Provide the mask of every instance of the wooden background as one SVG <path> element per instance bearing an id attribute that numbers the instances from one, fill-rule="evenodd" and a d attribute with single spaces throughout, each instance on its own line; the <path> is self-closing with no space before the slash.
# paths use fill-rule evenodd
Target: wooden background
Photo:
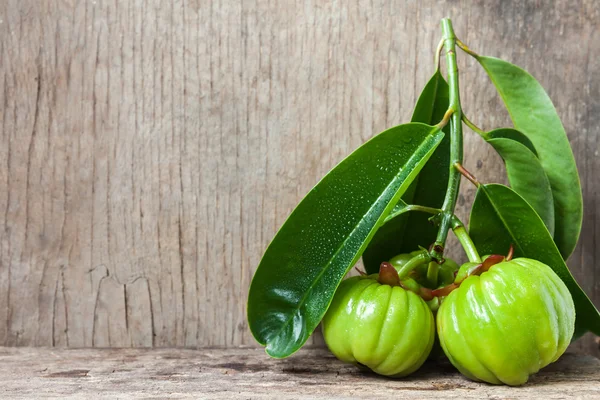
<path id="1" fill-rule="evenodd" d="M 254 343 L 244 318 L 247 288 L 264 249 L 295 204 L 334 165 L 373 134 L 410 119 L 413 102 L 433 70 L 433 53 L 440 36 L 439 19 L 452 16 L 458 36 L 476 51 L 509 60 L 531 71 L 549 92 L 567 129 L 581 175 L 585 212 L 582 237 L 569 263 L 575 276 L 596 305 L 600 307 L 600 179 L 600 8 L 596 0 L 570 1 L 279 1 L 141 0 L 137 1 L 1 0 L 0 15 L 0 344 L 23 346 L 234 346 Z M 508 124 L 507 114 L 481 69 L 461 53 L 460 62 L 465 113 L 486 130 Z M 466 132 L 466 164 L 483 182 L 504 181 L 502 162 L 474 133 Z M 464 183 L 458 210 L 463 218 L 473 198 L 474 189 Z M 578 350 L 599 355 L 590 335 L 575 345 Z"/>

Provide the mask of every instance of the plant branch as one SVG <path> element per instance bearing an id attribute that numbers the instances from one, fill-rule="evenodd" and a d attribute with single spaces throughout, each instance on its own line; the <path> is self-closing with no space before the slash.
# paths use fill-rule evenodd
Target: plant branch
<path id="1" fill-rule="evenodd" d="M 448 72 L 448 80 L 450 92 L 450 108 L 452 112 L 450 119 L 450 167 L 448 185 L 441 213 L 439 214 L 440 224 L 436 240 L 430 254 L 432 258 L 439 263 L 443 262 L 443 257 L 444 247 L 454 214 L 454 210 L 457 200 L 461 175 L 454 165 L 462 163 L 463 155 L 462 118 L 462 111 L 459 94 L 459 84 L 458 69 L 456 57 L 456 38 L 450 19 L 442 19 L 441 24 L 444 41 L 444 47 L 446 51 L 446 56 Z"/>

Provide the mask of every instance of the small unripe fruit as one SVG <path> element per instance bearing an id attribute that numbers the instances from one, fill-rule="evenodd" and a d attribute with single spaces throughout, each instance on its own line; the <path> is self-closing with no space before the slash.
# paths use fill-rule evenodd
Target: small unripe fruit
<path id="1" fill-rule="evenodd" d="M 423 299 L 416 294 L 399 286 L 392 286 L 378 282 L 376 274 L 368 276 L 352 277 L 341 283 L 322 322 L 324 338 L 327 345 L 333 354 L 342 361 L 366 367 L 379 374 L 396 377 L 406 376 L 419 368 L 427 358 L 433 344 L 435 333 L 433 314 Z"/>

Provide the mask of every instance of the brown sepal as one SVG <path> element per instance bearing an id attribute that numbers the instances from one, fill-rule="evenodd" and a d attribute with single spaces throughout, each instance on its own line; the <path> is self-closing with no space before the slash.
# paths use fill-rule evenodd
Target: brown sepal
<path id="1" fill-rule="evenodd" d="M 434 297 L 433 292 L 431 289 L 423 287 L 422 288 L 421 286 L 419 295 L 426 301 L 429 301 L 433 299 Z"/>
<path id="2" fill-rule="evenodd" d="M 511 244 L 507 255 L 506 257 L 506 261 L 508 261 L 512 260 L 514 253 L 514 248 L 512 244 Z"/>
<path id="3" fill-rule="evenodd" d="M 485 272 L 489 270 L 492 266 L 502 262 L 506 260 L 506 257 L 501 255 L 490 255 L 481 265 L 480 273 L 481 272 Z"/>
<path id="4" fill-rule="evenodd" d="M 399 276 L 396 270 L 391 263 L 387 262 L 381 262 L 378 278 L 378 283 L 391 286 L 401 286 Z"/>
<path id="5" fill-rule="evenodd" d="M 452 283 L 444 287 L 434 290 L 431 292 L 432 296 L 439 297 L 443 297 L 448 295 L 454 290 L 460 286 L 456 283 Z"/>

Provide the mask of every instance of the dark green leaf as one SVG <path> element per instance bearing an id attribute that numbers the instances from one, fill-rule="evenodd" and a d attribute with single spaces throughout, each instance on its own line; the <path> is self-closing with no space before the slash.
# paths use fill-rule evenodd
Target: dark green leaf
<path id="1" fill-rule="evenodd" d="M 583 211 L 582 195 L 577 169 L 567 136 L 557 113 L 549 97 L 535 78 L 521 68 L 496 58 L 479 56 L 478 60 L 487 72 L 502 98 L 508 110 L 515 127 L 529 138 L 537 151 L 540 162 L 546 173 L 552 189 L 555 212 L 554 240 L 563 258 L 567 259 L 574 249 L 580 234 Z"/>
<path id="2" fill-rule="evenodd" d="M 339 284 L 350 268 L 355 264 L 376 231 L 444 137 L 439 129 L 423 124 L 412 123 L 395 127 L 381 133 L 360 147 L 328 173 L 305 197 L 287 219 L 267 249 L 254 276 L 250 289 L 248 303 L 248 317 L 250 329 L 258 342 L 266 346 L 267 353 L 274 357 L 287 357 L 303 345 L 324 315 Z"/>
<path id="3" fill-rule="evenodd" d="M 379 229 L 363 254 L 363 262 L 368 273 L 377 273 L 381 262 L 387 261 L 398 254 L 417 250 L 420 246 L 427 247 L 434 242 L 438 229 L 428 221 L 429 215 L 421 213 L 410 213 L 401 215 L 386 223 Z M 403 200 L 408 203 L 437 208 L 442 206 L 448 181 L 449 167 L 449 155 L 450 141 L 447 134 L 411 186 L 403 196 Z M 413 112 L 412 121 L 434 125 L 441 121 L 449 105 L 449 89 L 448 85 L 440 73 L 436 72 L 426 85 L 420 96 Z"/>
<path id="4" fill-rule="evenodd" d="M 589 330 L 600 336 L 600 314 L 572 276 L 552 238 L 541 219 L 524 199 L 508 187 L 497 184 L 480 185 L 471 212 L 469 229 L 472 240 L 480 254 L 506 254 L 511 243 L 515 250 L 515 257 L 525 257 L 538 260 L 550 266 L 565 283 L 573 297 L 577 315 L 574 339 Z"/>
<path id="5" fill-rule="evenodd" d="M 549 181 L 537 157 L 526 147 L 515 140 L 503 138 L 496 138 L 487 140 L 501 156 L 505 162 L 506 170 L 511 187 L 515 191 L 525 199 L 539 215 L 552 236 L 555 227 L 554 216 L 554 209 L 552 193 Z"/>

